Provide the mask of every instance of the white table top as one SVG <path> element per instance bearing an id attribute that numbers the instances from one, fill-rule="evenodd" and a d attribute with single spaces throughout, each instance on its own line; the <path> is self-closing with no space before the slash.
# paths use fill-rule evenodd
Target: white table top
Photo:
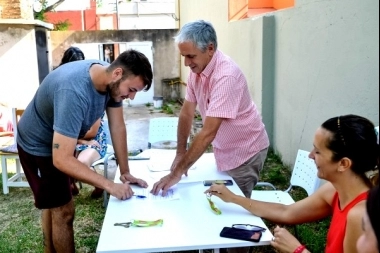
<path id="1" fill-rule="evenodd" d="M 268 228 L 263 234 L 260 242 L 256 243 L 220 237 L 219 234 L 223 227 L 230 227 L 234 224 L 251 224 L 267 228 L 261 218 L 253 215 L 241 207 L 230 203 L 225 203 L 216 197 L 212 198 L 217 207 L 222 211 L 222 215 L 217 215 L 212 212 L 204 192 L 208 187 L 203 186 L 202 180 L 231 179 L 226 173 L 217 171 L 214 155 L 210 153 L 202 156 L 199 160 L 195 169 L 189 170 L 188 179 L 183 179 L 175 187 L 179 193 L 180 199 L 156 202 L 149 199 L 139 199 L 135 197 L 124 201 L 119 200 L 111 196 L 107 209 L 97 248 L 97 253 L 112 252 L 152 252 L 175 251 L 205 249 L 268 245 L 273 236 Z M 147 181 L 150 187 L 158 180 L 152 174 L 148 168 L 149 160 L 141 160 L 139 161 L 129 161 L 131 171 L 134 176 L 142 178 Z M 133 219 L 149 220 L 163 219 L 163 225 L 155 227 L 134 227 L 126 228 L 114 225 L 114 223 L 127 222 Z M 233 186 L 228 186 L 233 192 L 243 195 L 235 183 Z M 119 182 L 119 169 L 115 177 L 115 182 Z M 160 152 L 152 150 L 148 152 Z"/>

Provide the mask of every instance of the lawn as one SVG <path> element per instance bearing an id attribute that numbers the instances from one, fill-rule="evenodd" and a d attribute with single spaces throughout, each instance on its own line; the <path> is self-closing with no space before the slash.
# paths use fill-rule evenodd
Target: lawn
<path id="1" fill-rule="evenodd" d="M 29 188 L 10 188 L 10 193 L 7 195 L 0 193 L 0 252 L 12 252 L 16 253 L 39 252 L 43 252 L 40 211 L 35 208 L 33 204 L 33 198 Z M 102 206 L 102 199 L 95 200 L 90 198 L 90 194 L 93 188 L 85 184 L 79 195 L 75 197 L 76 213 L 74 225 L 75 235 L 76 251 L 80 253 L 91 252 L 95 252 L 103 220 L 105 214 L 105 210 Z M 298 237 L 301 242 L 306 245 L 311 252 L 324 252 L 326 233 L 331 219 L 324 219 L 324 220 L 297 226 Z M 269 152 L 261 177 L 261 181 L 270 182 L 280 189 L 284 190 L 287 188 L 291 173 L 288 166 L 282 164 L 281 159 L 272 152 Z M 295 188 L 290 192 L 294 199 L 298 200 L 304 198 L 307 194 L 300 188 Z M 276 252 L 271 246 L 255 247 L 254 252 Z M 270 222 L 264 221 L 271 230 L 276 225 Z M 294 234 L 294 227 L 290 226 L 288 227 Z M 2 185 L 0 181 L 0 189 L 2 189 Z"/>

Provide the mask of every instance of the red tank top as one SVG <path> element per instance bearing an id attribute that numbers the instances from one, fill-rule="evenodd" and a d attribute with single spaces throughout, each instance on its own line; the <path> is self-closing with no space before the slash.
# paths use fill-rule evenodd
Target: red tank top
<path id="1" fill-rule="evenodd" d="M 328 253 L 343 253 L 343 243 L 345 235 L 347 215 L 350 210 L 358 203 L 363 200 L 367 199 L 368 192 L 365 192 L 359 195 L 352 201 L 342 210 L 340 210 L 339 205 L 339 197 L 337 191 L 333 198 L 332 204 L 333 210 L 333 214 L 329 230 L 327 236 L 327 240 L 325 252 Z"/>

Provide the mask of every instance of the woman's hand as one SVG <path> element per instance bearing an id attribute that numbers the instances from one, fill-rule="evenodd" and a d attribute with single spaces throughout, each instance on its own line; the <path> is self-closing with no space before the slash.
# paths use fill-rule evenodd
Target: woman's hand
<path id="1" fill-rule="evenodd" d="M 79 139 L 77 143 L 78 144 L 91 146 L 95 146 L 100 148 L 101 147 L 99 143 L 99 142 L 94 139 L 89 140 L 83 139 Z"/>
<path id="2" fill-rule="evenodd" d="M 236 196 L 235 194 L 228 189 L 225 185 L 219 184 L 213 184 L 209 189 L 205 191 L 205 193 L 219 197 L 221 199 L 226 202 L 231 202 L 233 197 Z"/>
<path id="3" fill-rule="evenodd" d="M 301 244 L 289 231 L 284 228 L 281 228 L 277 225 L 273 232 L 274 237 L 273 238 L 271 242 L 271 245 L 275 248 L 281 252 L 292 253 L 298 248 Z"/>
<path id="4" fill-rule="evenodd" d="M 86 145 L 99 147 L 100 149 L 100 145 L 99 142 L 93 139 L 86 142 L 88 143 Z"/>

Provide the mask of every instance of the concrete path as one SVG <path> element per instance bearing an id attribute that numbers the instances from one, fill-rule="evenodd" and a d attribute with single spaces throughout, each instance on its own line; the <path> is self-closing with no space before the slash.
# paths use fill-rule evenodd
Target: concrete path
<path id="1" fill-rule="evenodd" d="M 173 106 L 173 114 L 168 114 L 159 109 L 155 109 L 151 106 L 144 106 L 146 105 L 139 106 L 135 106 L 129 107 L 128 105 L 124 105 L 124 117 L 126 125 L 127 131 L 127 139 L 128 149 L 131 150 L 141 149 L 144 150 L 148 148 L 148 143 L 149 121 L 152 118 L 163 117 L 178 116 L 180 108 Z"/>

